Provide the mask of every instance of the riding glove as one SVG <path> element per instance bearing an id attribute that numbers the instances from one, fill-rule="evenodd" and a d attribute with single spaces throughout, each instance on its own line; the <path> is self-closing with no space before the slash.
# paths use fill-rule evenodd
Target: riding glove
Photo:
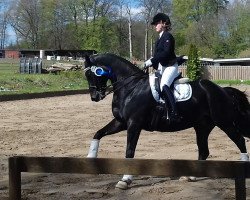
<path id="1" fill-rule="evenodd" d="M 151 59 L 150 58 L 149 60 L 148 60 L 144 63 L 144 67 L 145 69 L 153 65 L 152 64 Z"/>

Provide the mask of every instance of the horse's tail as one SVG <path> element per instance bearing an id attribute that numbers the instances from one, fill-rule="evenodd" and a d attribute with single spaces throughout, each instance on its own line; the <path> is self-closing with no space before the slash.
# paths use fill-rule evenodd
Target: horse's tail
<path id="1" fill-rule="evenodd" d="M 230 87 L 221 87 L 212 82 L 208 80 L 200 80 L 200 84 L 201 88 L 205 91 L 210 110 L 211 116 L 216 125 L 220 125 L 222 123 L 227 123 L 234 124 L 240 131 L 243 136 L 250 137 L 250 104 L 247 97 L 246 93 L 234 88 Z"/>
<path id="2" fill-rule="evenodd" d="M 224 87 L 224 88 L 228 93 L 232 95 L 233 99 L 235 100 L 235 104 L 238 106 L 238 110 L 243 113 L 245 112 L 249 112 L 250 110 L 250 104 L 248 100 L 248 96 L 247 96 L 246 92 L 243 92 L 235 88 L 229 87 Z"/>
<path id="3" fill-rule="evenodd" d="M 250 138 L 250 104 L 248 100 L 246 92 L 243 92 L 235 88 L 229 87 L 225 87 L 224 89 L 231 95 L 232 95 L 235 107 L 235 109 L 239 111 L 239 114 L 235 123 L 237 127 L 243 135 L 244 136 Z"/>

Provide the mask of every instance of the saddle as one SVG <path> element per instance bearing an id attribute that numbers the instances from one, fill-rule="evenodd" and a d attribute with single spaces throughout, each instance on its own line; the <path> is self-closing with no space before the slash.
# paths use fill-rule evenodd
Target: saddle
<path id="1" fill-rule="evenodd" d="M 157 72 L 154 73 L 149 75 L 149 80 L 152 94 L 157 103 L 156 109 L 153 111 L 152 116 L 151 126 L 157 128 L 160 122 L 166 122 L 166 120 L 169 124 L 170 122 L 168 115 L 168 110 L 165 110 L 164 101 L 161 97 L 161 95 L 160 84 L 162 75 Z M 192 89 L 189 83 L 188 84 L 189 80 L 188 78 L 183 78 L 181 73 L 179 73 L 177 77 L 174 80 L 170 87 L 174 95 L 176 102 L 185 101 L 191 98 L 192 94 Z"/>
<path id="2" fill-rule="evenodd" d="M 187 82 L 191 81 L 187 78 L 183 78 L 181 73 L 179 73 L 177 77 L 174 80 L 170 87 L 175 97 L 176 102 L 183 101 L 185 101 L 191 98 L 192 94 L 192 89 L 189 83 Z M 160 85 L 161 79 L 161 75 L 159 72 L 155 72 L 155 73 L 149 75 L 149 80 L 152 94 L 155 100 L 160 103 L 165 103 L 163 99 L 161 99 L 160 94 L 161 94 Z"/>

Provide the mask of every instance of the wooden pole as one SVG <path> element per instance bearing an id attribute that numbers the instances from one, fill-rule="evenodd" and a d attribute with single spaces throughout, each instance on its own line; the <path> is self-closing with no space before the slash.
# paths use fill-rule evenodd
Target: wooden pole
<path id="1" fill-rule="evenodd" d="M 247 165 L 243 163 L 241 164 L 243 165 L 239 165 L 237 168 L 237 175 L 235 179 L 235 196 L 236 200 L 246 200 L 246 169 Z"/>
<path id="2" fill-rule="evenodd" d="M 90 174 L 123 174 L 142 175 L 165 176 L 192 176 L 203 177 L 226 178 L 235 178 L 235 192 L 236 200 L 246 200 L 246 178 L 250 178 L 250 162 L 232 161 L 203 161 L 181 160 L 168 160 L 146 159 L 123 159 L 101 158 L 81 158 L 59 157 L 11 157 L 9 160 L 9 194 L 10 200 L 21 200 L 21 172 L 50 173 L 67 173 Z"/>
<path id="3" fill-rule="evenodd" d="M 18 158 L 14 157 L 10 157 L 8 161 L 9 161 L 9 200 L 21 200 L 21 171 L 19 167 Z"/>

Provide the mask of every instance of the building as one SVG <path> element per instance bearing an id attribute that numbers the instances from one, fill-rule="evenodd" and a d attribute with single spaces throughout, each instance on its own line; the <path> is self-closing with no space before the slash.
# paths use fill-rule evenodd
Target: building
<path id="1" fill-rule="evenodd" d="M 250 58 L 237 58 L 235 59 L 216 59 L 213 61 L 215 66 L 236 66 L 234 65 L 243 66 L 250 66 Z"/>
<path id="2" fill-rule="evenodd" d="M 206 65 L 223 66 L 250 66 L 250 58 L 242 58 L 226 59 L 218 59 L 204 58 L 200 58 L 200 60 L 202 64 L 202 65 Z M 188 56 L 184 56 L 184 59 L 188 60 Z M 183 64 L 186 65 L 186 64 L 187 63 Z"/>
<path id="3" fill-rule="evenodd" d="M 20 57 L 20 52 L 17 50 L 11 50 L 3 49 L 5 50 L 0 50 L 0 58 L 3 58 L 16 59 Z"/>
<path id="4" fill-rule="evenodd" d="M 95 50 L 29 50 L 31 49 L 12 50 L 0 49 L 0 58 L 12 58 L 14 59 L 26 57 L 24 58 L 36 58 L 34 57 L 41 58 L 47 58 L 47 56 L 53 57 L 55 58 L 59 56 L 62 57 L 71 57 L 74 59 L 80 58 L 85 56 L 86 54 L 89 55 L 97 53 Z"/>
<path id="5" fill-rule="evenodd" d="M 81 58 L 82 58 L 86 55 L 89 55 L 97 53 L 95 50 L 20 50 L 20 53 L 21 57 L 35 57 L 44 58 L 51 57 L 55 58 L 60 57 L 70 57 L 74 59 Z"/>

